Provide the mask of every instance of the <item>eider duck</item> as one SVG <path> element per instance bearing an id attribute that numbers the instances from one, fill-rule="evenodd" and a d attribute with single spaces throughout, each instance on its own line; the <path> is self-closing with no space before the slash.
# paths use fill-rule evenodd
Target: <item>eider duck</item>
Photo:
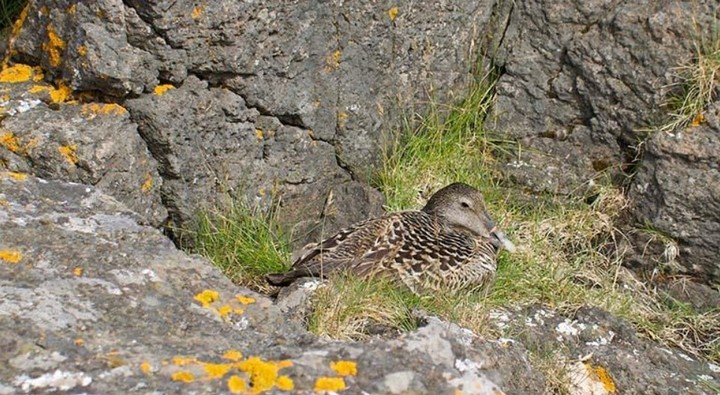
<path id="1" fill-rule="evenodd" d="M 361 278 L 384 276 L 399 280 L 417 294 L 429 291 L 455 291 L 463 289 L 488 289 L 497 269 L 496 256 L 503 247 L 513 253 L 515 246 L 497 227 L 486 210 L 482 194 L 476 189 L 464 183 L 453 183 L 437 191 L 420 211 L 401 211 L 358 223 L 311 247 L 295 261 L 290 271 L 283 273 L 269 274 L 266 278 L 269 283 L 276 286 L 285 286 L 302 277 L 326 277 L 335 273 L 347 271 Z"/>

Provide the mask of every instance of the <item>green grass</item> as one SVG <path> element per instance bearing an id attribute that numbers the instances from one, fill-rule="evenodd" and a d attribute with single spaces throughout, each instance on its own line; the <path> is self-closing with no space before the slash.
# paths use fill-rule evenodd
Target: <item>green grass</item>
<path id="1" fill-rule="evenodd" d="M 193 231 L 189 235 L 192 241 L 192 250 L 207 257 L 233 281 L 259 291 L 270 289 L 262 276 L 268 273 L 285 271 L 288 267 L 290 259 L 290 244 L 287 236 L 276 220 L 274 209 L 265 210 L 253 208 L 241 201 L 236 201 L 232 206 L 222 210 L 206 210 L 200 213 Z"/>
<path id="2" fill-rule="evenodd" d="M 6 31 L 11 28 L 14 22 L 20 13 L 27 3 L 27 0 L 0 0 L 0 31 L 3 31 L 2 37 L 6 37 L 7 35 Z"/>

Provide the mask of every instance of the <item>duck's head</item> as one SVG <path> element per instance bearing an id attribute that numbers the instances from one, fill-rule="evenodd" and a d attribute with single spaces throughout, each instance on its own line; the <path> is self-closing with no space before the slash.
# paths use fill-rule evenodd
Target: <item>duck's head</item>
<path id="1" fill-rule="evenodd" d="M 435 217 L 449 227 L 455 230 L 467 232 L 473 235 L 487 240 L 497 248 L 504 248 L 511 252 L 515 252 L 515 246 L 497 226 L 490 216 L 486 209 L 483 197 L 480 191 L 465 183 L 453 183 L 437 191 L 430 199 L 422 210 Z"/>

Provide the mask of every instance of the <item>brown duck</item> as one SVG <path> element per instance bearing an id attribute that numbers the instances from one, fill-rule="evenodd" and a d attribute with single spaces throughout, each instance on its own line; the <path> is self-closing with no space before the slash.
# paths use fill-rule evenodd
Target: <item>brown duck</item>
<path id="1" fill-rule="evenodd" d="M 301 277 L 326 277 L 331 274 L 346 271 L 361 277 L 384 276 L 400 280 L 416 293 L 432 290 L 437 291 L 454 291 L 462 289 L 480 289 L 488 287 L 493 279 L 497 268 L 496 257 L 500 249 L 504 248 L 511 252 L 515 249 L 513 243 L 498 229 L 486 210 L 482 194 L 476 189 L 464 183 L 454 183 L 437 191 L 421 211 L 401 211 L 358 223 L 311 247 L 295 261 L 290 272 L 267 275 L 267 280 L 271 285 L 284 286 Z"/>

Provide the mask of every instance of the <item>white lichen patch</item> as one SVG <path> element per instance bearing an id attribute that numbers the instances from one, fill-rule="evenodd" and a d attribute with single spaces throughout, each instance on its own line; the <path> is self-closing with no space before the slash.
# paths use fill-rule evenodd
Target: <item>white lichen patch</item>
<path id="1" fill-rule="evenodd" d="M 402 371 L 385 375 L 383 383 L 389 393 L 393 394 L 397 394 L 406 393 L 410 388 L 412 382 L 415 376 L 415 373 L 411 371 Z"/>
<path id="2" fill-rule="evenodd" d="M 690 357 L 687 355 L 683 353 L 678 353 L 678 357 L 679 356 L 683 359 L 689 362 L 694 362 L 694 360 Z"/>
<path id="3" fill-rule="evenodd" d="M 714 373 L 720 373 L 720 366 L 713 363 L 708 363 L 708 368 Z"/>
<path id="4" fill-rule="evenodd" d="M 614 338 L 615 334 L 613 331 L 608 331 L 608 335 L 607 337 L 601 336 L 597 338 L 593 341 L 587 342 L 584 344 L 591 346 L 595 346 L 595 347 L 607 345 L 611 343 Z M 595 325 L 593 325 L 593 329 L 595 329 L 598 327 Z"/>
<path id="5" fill-rule="evenodd" d="M 145 285 L 148 281 L 153 282 L 157 282 L 161 281 L 155 272 L 149 269 L 145 269 L 138 271 L 127 269 L 112 269 L 110 272 L 121 286 L 125 287 L 131 285 L 141 286 Z"/>
<path id="6" fill-rule="evenodd" d="M 498 329 L 502 329 L 508 326 L 510 318 L 507 312 L 499 310 L 494 310 L 490 312 L 489 311 L 488 316 L 490 319 Z"/>
<path id="7" fill-rule="evenodd" d="M 478 375 L 474 372 L 466 371 L 460 377 L 448 378 L 446 373 L 445 375 L 450 385 L 460 390 L 464 394 L 489 395 L 495 395 L 505 393 L 498 386 L 483 374 Z"/>
<path id="8" fill-rule="evenodd" d="M 9 360 L 9 364 L 16 369 L 23 371 L 29 371 L 37 369 L 40 370 L 47 370 L 58 367 L 57 366 L 68 358 L 56 351 L 48 352 L 44 350 L 40 350 L 35 352 L 30 352 L 19 355 Z"/>
<path id="9" fill-rule="evenodd" d="M 556 326 L 555 331 L 560 334 L 557 338 L 558 341 L 562 341 L 563 337 L 576 336 L 580 333 L 580 331 L 584 330 L 588 327 L 583 323 L 579 323 L 576 321 L 572 321 L 566 318 L 565 320 L 561 322 Z"/>
<path id="10" fill-rule="evenodd" d="M 40 389 L 44 389 L 52 391 L 68 391 L 79 386 L 88 386 L 92 381 L 93 378 L 83 372 L 73 372 L 63 371 L 58 369 L 51 373 L 46 373 L 37 377 L 33 378 L 27 375 L 20 375 L 15 377 L 14 381 L 14 385 L 20 388 L 22 391 L 27 392 Z"/>

